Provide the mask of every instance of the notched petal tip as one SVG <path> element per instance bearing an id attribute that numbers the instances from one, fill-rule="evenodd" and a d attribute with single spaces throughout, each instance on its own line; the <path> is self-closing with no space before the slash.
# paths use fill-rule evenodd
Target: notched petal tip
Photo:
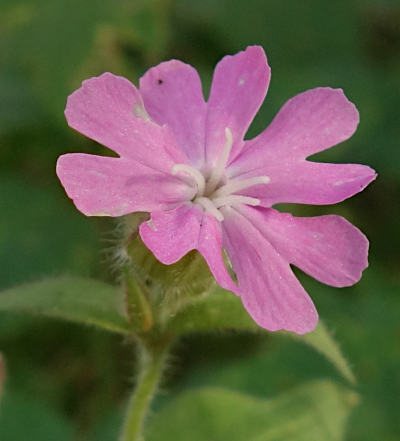
<path id="1" fill-rule="evenodd" d="M 256 55 L 266 60 L 265 61 L 265 62 L 269 68 L 268 60 L 267 56 L 263 47 L 258 45 L 251 45 L 246 48 L 246 51 L 250 51 Z"/>
<path id="2" fill-rule="evenodd" d="M 82 123 L 82 119 L 89 118 L 92 114 L 100 111 L 99 106 L 116 109 L 119 107 L 122 111 L 131 106 L 133 112 L 133 105 L 137 102 L 142 102 L 139 92 L 133 84 L 127 79 L 109 72 L 105 72 L 98 76 L 92 77 L 83 81 L 80 87 L 68 96 L 64 113 L 68 123 L 73 128 L 79 130 L 79 123 Z M 74 127 L 78 124 L 78 128 Z"/>
<path id="3" fill-rule="evenodd" d="M 340 124 L 337 129 L 341 131 L 342 137 L 344 141 L 350 138 L 356 131 L 360 121 L 359 111 L 353 102 L 348 99 L 342 88 L 320 87 L 311 90 L 315 92 L 321 94 L 321 105 L 324 105 L 324 101 L 326 101 L 326 109 L 331 112 L 331 116 L 336 122 L 336 124 Z"/>
<path id="4" fill-rule="evenodd" d="M 139 80 L 140 88 L 139 88 L 147 113 L 154 122 L 162 126 L 166 124 L 173 133 L 177 144 L 186 154 L 193 165 L 202 165 L 204 158 L 204 130 L 206 111 L 206 107 L 200 78 L 196 69 L 189 65 L 178 60 L 169 60 L 161 63 L 149 69 Z"/>
<path id="5" fill-rule="evenodd" d="M 260 64 L 264 63 L 268 75 L 270 75 L 270 67 L 268 61 L 267 56 L 262 46 L 256 45 L 249 45 L 245 49 L 238 52 L 234 54 L 225 55 L 219 62 L 216 67 L 221 63 L 226 62 L 233 59 L 238 57 L 243 58 L 243 62 L 248 63 L 260 63 Z"/>
<path id="6" fill-rule="evenodd" d="M 323 283 L 339 288 L 352 286 L 359 282 L 363 275 L 363 272 L 368 268 L 369 264 L 368 258 L 369 252 L 369 241 L 366 235 L 362 231 L 340 216 L 331 215 L 327 217 L 335 217 L 340 224 L 342 225 L 343 235 L 347 234 L 349 243 L 348 243 L 347 247 L 352 258 L 349 263 L 344 260 L 342 267 L 345 270 L 342 277 L 336 279 L 335 283 L 322 280 Z"/>
<path id="7" fill-rule="evenodd" d="M 324 149 L 340 143 L 348 139 L 353 135 L 357 128 L 360 120 L 359 112 L 354 103 L 347 98 L 343 90 L 339 88 L 323 87 L 319 87 L 300 93 L 289 100 L 281 110 L 287 109 L 287 117 L 291 114 L 299 114 L 302 110 L 304 120 L 299 128 L 306 127 L 308 131 L 314 131 L 313 135 L 315 146 L 314 151 L 307 152 L 308 156 Z"/>
<path id="8" fill-rule="evenodd" d="M 86 91 L 99 83 L 107 81 L 114 81 L 114 80 L 118 81 L 120 80 L 125 81 L 130 84 L 129 80 L 123 77 L 113 74 L 109 72 L 105 72 L 99 75 L 89 78 L 82 81 L 80 87 L 72 92 L 72 93 L 68 95 L 64 112 L 68 122 L 68 117 L 73 109 L 74 104 L 76 99 L 82 96 L 82 92 L 86 92 Z"/>
<path id="9" fill-rule="evenodd" d="M 232 132 L 234 143 L 230 157 L 230 161 L 239 154 L 243 146 L 243 139 L 249 127 L 265 98 L 270 83 L 270 70 L 264 50 L 259 46 L 250 46 L 244 50 L 232 55 L 227 55 L 221 59 L 215 67 L 208 102 L 208 110 L 206 124 L 206 161 L 208 165 L 214 164 L 219 156 L 220 146 L 224 144 L 225 138 L 224 128 L 228 127 Z"/>
<path id="10" fill-rule="evenodd" d="M 57 160 L 56 165 L 56 174 L 61 183 L 68 198 L 71 199 L 75 206 L 80 212 L 86 216 L 91 216 L 91 213 L 86 210 L 85 204 L 80 204 L 80 198 L 76 194 L 75 187 L 73 183 L 72 186 L 69 177 L 70 173 L 70 169 L 69 162 L 70 164 L 70 159 L 73 160 L 75 154 L 65 154 L 60 156 Z"/>
<path id="11" fill-rule="evenodd" d="M 244 53 L 245 53 L 248 55 L 260 56 L 266 59 L 267 59 L 265 51 L 263 47 L 259 45 L 249 45 L 243 50 L 238 52 L 237 54 Z"/>
<path id="12" fill-rule="evenodd" d="M 360 191 L 364 190 L 370 183 L 377 179 L 378 175 L 378 173 L 372 168 L 368 166 L 364 165 L 363 166 L 365 169 L 365 173 L 364 178 L 360 184 Z"/>
<path id="13" fill-rule="evenodd" d="M 140 89 L 143 88 L 150 87 L 154 84 L 160 87 L 164 85 L 164 82 L 170 80 L 169 74 L 178 70 L 189 71 L 197 76 L 198 76 L 197 70 L 191 65 L 180 60 L 174 59 L 170 59 L 172 60 L 164 61 L 154 66 L 147 70 L 144 74 L 139 80 Z"/>
<path id="14" fill-rule="evenodd" d="M 341 202 L 361 192 L 372 182 L 377 178 L 377 174 L 375 170 L 368 166 L 360 164 L 332 164 L 332 170 L 335 165 L 337 169 L 341 168 L 348 171 L 348 176 L 345 175 L 341 176 L 339 175 L 335 177 L 334 175 L 330 182 L 331 187 L 334 193 L 336 193 L 336 199 L 334 203 Z M 321 182 L 323 182 L 323 177 L 321 177 Z"/>

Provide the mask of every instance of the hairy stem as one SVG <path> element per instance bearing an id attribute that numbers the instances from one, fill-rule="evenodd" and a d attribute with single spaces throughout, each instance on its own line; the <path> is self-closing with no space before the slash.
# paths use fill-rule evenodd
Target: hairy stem
<path id="1" fill-rule="evenodd" d="M 125 421 L 120 439 L 120 441 L 143 441 L 143 433 L 144 423 L 149 410 L 150 405 L 158 386 L 165 364 L 168 352 L 169 343 L 164 343 L 152 346 L 144 344 L 140 344 L 140 370 L 136 385 L 132 396 L 128 405 Z"/>

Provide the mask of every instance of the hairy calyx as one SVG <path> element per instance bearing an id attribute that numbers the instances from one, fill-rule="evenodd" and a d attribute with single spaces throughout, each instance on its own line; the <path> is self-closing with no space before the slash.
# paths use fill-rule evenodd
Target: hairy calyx
<path id="1" fill-rule="evenodd" d="M 266 184 L 271 181 L 268 176 L 262 176 L 230 182 L 226 177 L 225 173 L 233 143 L 233 138 L 230 128 L 225 128 L 225 134 L 226 140 L 220 156 L 209 173 L 205 173 L 190 165 L 184 164 L 177 164 L 173 166 L 172 171 L 173 175 L 181 174 L 188 178 L 196 185 L 197 189 L 195 196 L 190 201 L 201 206 L 206 212 L 211 214 L 219 221 L 223 221 L 224 217 L 220 210 L 221 207 L 239 204 L 245 204 L 255 206 L 260 205 L 260 200 L 249 196 L 234 194 L 255 185 Z"/>

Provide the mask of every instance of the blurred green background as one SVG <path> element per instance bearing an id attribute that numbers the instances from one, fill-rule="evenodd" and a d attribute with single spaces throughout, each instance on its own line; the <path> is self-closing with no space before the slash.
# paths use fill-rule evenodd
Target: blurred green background
<path id="1" fill-rule="evenodd" d="M 57 156 L 67 152 L 101 153 L 100 147 L 67 128 L 63 114 L 66 98 L 86 78 L 107 71 L 122 75 L 134 82 L 151 66 L 170 57 L 184 60 L 199 69 L 207 94 L 214 64 L 224 55 L 240 50 L 253 43 L 264 46 L 273 72 L 267 99 L 251 127 L 249 137 L 264 129 L 284 102 L 297 93 L 318 86 L 341 87 L 358 108 L 362 117 L 359 129 L 349 141 L 316 157 L 321 161 L 366 163 L 376 169 L 380 177 L 366 191 L 335 207 L 283 207 L 299 215 L 342 214 L 363 230 L 371 241 L 370 266 L 357 286 L 342 290 L 326 287 L 299 273 L 329 328 L 334 331 L 358 378 L 361 401 L 349 419 L 346 441 L 399 440 L 400 388 L 400 231 L 400 1 L 360 0 L 217 0 L 0 0 L 0 289 L 58 274 L 78 274 L 113 281 L 113 275 L 106 271 L 107 249 L 115 225 L 111 219 L 89 219 L 77 212 L 66 196 L 54 173 Z M 118 337 L 90 329 L 48 320 L 1 313 L 0 320 L 0 349 L 5 359 L 7 378 L 0 414 L 0 440 L 81 440 L 114 441 L 115 429 L 132 376 L 134 361 L 133 350 Z M 341 381 L 330 365 L 313 350 L 283 338 L 236 334 L 187 337 L 176 349 L 163 393 L 156 403 L 158 409 L 181 389 L 205 385 L 222 386 L 264 398 L 286 391 L 308 379 L 329 377 Z"/>

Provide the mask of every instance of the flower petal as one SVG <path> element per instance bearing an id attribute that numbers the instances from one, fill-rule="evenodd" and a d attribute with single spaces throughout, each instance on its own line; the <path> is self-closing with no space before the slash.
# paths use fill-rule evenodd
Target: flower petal
<path id="1" fill-rule="evenodd" d="M 152 212 L 150 220 L 141 224 L 139 229 L 141 238 L 147 247 L 151 250 L 158 260 L 164 264 L 169 265 L 177 262 L 190 251 L 197 248 L 200 229 L 200 224 L 202 216 L 201 209 L 197 210 L 189 205 L 183 205 L 174 210 L 163 212 Z"/>
<path id="2" fill-rule="evenodd" d="M 205 259 L 213 275 L 222 287 L 235 292 L 236 287 L 229 274 L 225 266 L 222 255 L 222 233 L 220 225 L 213 216 L 204 213 L 200 207 L 195 205 L 182 205 L 176 209 L 166 212 L 152 213 L 150 221 L 142 223 L 140 227 L 140 236 L 147 247 L 151 250 L 158 260 L 167 265 L 175 263 L 191 250 L 197 249 Z"/>
<path id="3" fill-rule="evenodd" d="M 140 91 L 146 109 L 151 118 L 160 125 L 167 124 L 172 130 L 179 146 L 185 151 L 193 166 L 201 167 L 204 162 L 204 147 L 206 104 L 204 100 L 200 78 L 196 70 L 189 65 L 177 60 L 170 60 L 148 70 L 140 80 Z"/>
<path id="4" fill-rule="evenodd" d="M 261 159 L 265 153 L 268 157 L 270 151 L 282 159 L 290 157 L 302 159 L 340 143 L 350 138 L 355 131 L 359 122 L 359 114 L 355 106 L 345 96 L 341 89 L 334 89 L 327 87 L 319 87 L 299 94 L 286 102 L 272 122 L 259 136 L 247 142 L 243 150 L 243 155 L 256 156 Z M 262 166 L 266 164 L 267 158 L 259 164 Z"/>
<path id="5" fill-rule="evenodd" d="M 252 222 L 255 226 L 285 260 L 301 269 L 323 283 L 338 287 L 351 286 L 360 280 L 362 272 L 368 265 L 368 241 L 364 234 L 349 222 L 340 216 L 330 215 L 303 218 L 295 217 L 287 213 L 281 213 L 273 209 L 267 208 L 240 206 L 238 209 L 242 215 Z"/>
<path id="6" fill-rule="evenodd" d="M 57 174 L 67 193 L 80 211 L 89 216 L 118 216 L 137 211 L 167 210 L 174 208 L 188 198 L 193 190 L 181 181 L 174 177 L 163 173 L 157 172 L 147 167 L 125 158 L 115 158 L 84 154 L 66 154 L 59 158 L 57 164 Z"/>
<path id="7" fill-rule="evenodd" d="M 225 128 L 229 128 L 232 133 L 234 143 L 232 148 L 231 157 L 235 156 L 242 148 L 244 136 L 248 128 L 264 99 L 268 88 L 270 77 L 270 71 L 264 51 L 260 46 L 250 46 L 246 50 L 231 56 L 226 56 L 217 64 L 214 74 L 208 104 L 208 110 L 206 124 L 206 158 L 209 165 L 215 163 L 225 143 Z"/>
<path id="8" fill-rule="evenodd" d="M 124 78 L 108 73 L 97 76 L 83 82 L 81 87 L 69 96 L 65 112 L 68 123 L 74 129 L 113 150 L 123 157 L 131 158 L 142 164 L 160 171 L 170 171 L 174 163 L 187 163 L 187 156 L 176 147 L 176 143 L 169 128 L 165 126 L 160 126 L 151 121 L 145 110 L 139 93 L 133 84 Z"/>
<path id="9" fill-rule="evenodd" d="M 316 326 L 318 319 L 318 314 L 311 300 L 291 270 L 290 265 L 277 252 L 258 228 L 244 216 L 234 209 L 224 208 L 223 211 L 225 219 L 223 223 L 224 243 L 238 279 L 239 291 L 244 306 L 256 323 L 262 327 L 272 331 L 283 329 L 301 334 L 312 331 Z"/>
<path id="10" fill-rule="evenodd" d="M 270 162 L 261 167 L 259 157 L 253 156 L 252 165 L 248 162 L 245 166 L 239 158 L 229 169 L 230 174 L 238 173 L 238 169 L 250 167 L 248 171 L 240 175 L 240 179 L 245 179 L 257 176 L 267 176 L 271 179 L 268 184 L 255 186 L 242 191 L 244 195 L 260 199 L 262 205 L 268 207 L 278 203 L 295 203 L 319 205 L 326 205 L 340 202 L 363 190 L 368 184 L 376 178 L 376 172 L 370 167 L 357 164 L 344 164 L 320 163 L 303 160 L 298 161 L 290 157 L 286 160 L 279 161 L 279 158 L 271 157 Z"/>

